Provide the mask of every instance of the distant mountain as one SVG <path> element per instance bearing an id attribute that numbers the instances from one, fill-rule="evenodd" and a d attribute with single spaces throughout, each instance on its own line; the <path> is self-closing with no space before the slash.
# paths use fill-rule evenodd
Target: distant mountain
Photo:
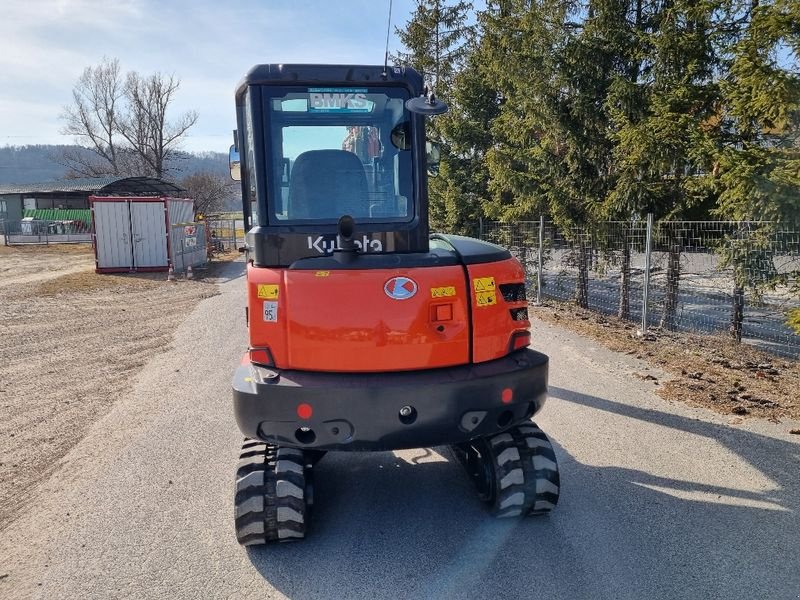
<path id="1" fill-rule="evenodd" d="M 16 146 L 0 147 L 0 184 L 18 184 L 48 182 L 63 179 L 68 169 L 58 162 L 58 158 L 66 149 L 75 150 L 78 146 L 58 145 L 30 145 L 28 146 Z M 171 166 L 173 171 L 164 179 L 178 181 L 191 174 L 207 171 L 228 177 L 228 155 L 217 152 L 203 152 L 199 153 L 182 153 L 178 159 L 174 160 Z"/>

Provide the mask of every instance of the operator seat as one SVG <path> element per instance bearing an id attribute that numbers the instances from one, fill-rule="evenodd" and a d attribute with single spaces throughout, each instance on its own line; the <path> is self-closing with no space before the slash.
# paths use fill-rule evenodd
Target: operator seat
<path id="1" fill-rule="evenodd" d="M 369 198 L 367 181 L 361 161 L 355 154 L 342 150 L 331 149 L 306 151 L 297 157 L 292 168 L 288 198 L 288 218 L 293 219 L 336 219 L 347 214 L 357 219 L 369 216 Z"/>

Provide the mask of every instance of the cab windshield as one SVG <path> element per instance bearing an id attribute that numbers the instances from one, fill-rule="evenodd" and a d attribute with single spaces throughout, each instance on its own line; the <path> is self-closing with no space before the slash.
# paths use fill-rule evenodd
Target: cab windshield
<path id="1" fill-rule="evenodd" d="M 335 223 L 342 215 L 349 215 L 359 222 L 410 221 L 413 217 L 413 186 L 410 129 L 410 116 L 403 105 L 409 93 L 401 88 L 383 88 L 310 87 L 306 88 L 272 88 L 267 90 L 268 117 L 266 124 L 271 155 L 270 190 L 267 202 L 271 222 L 286 224 L 301 222 Z"/>

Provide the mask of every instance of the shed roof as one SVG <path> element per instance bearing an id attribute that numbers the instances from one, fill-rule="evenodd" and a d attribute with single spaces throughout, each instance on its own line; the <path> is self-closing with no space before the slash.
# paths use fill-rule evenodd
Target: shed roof
<path id="1" fill-rule="evenodd" d="M 73 179 L 39 183 L 0 185 L 0 195 L 13 194 L 52 193 L 84 192 L 111 195 L 169 194 L 178 194 L 187 191 L 173 183 L 161 179 L 148 177 L 103 177 L 97 178 Z"/>

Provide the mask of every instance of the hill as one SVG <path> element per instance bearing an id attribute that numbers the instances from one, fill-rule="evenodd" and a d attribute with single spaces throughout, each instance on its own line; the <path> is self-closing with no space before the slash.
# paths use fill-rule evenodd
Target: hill
<path id="1" fill-rule="evenodd" d="M 12 146 L 0 147 L 0 184 L 21 184 L 53 181 L 63 179 L 67 172 L 67 168 L 60 164 L 58 158 L 65 149 L 73 150 L 80 147 L 65 145 L 29 145 L 27 146 Z M 182 153 L 180 157 L 171 164 L 172 172 L 166 179 L 177 181 L 189 175 L 203 171 L 207 171 L 228 177 L 228 157 L 224 153 L 214 152 L 202 152 L 200 153 Z"/>

